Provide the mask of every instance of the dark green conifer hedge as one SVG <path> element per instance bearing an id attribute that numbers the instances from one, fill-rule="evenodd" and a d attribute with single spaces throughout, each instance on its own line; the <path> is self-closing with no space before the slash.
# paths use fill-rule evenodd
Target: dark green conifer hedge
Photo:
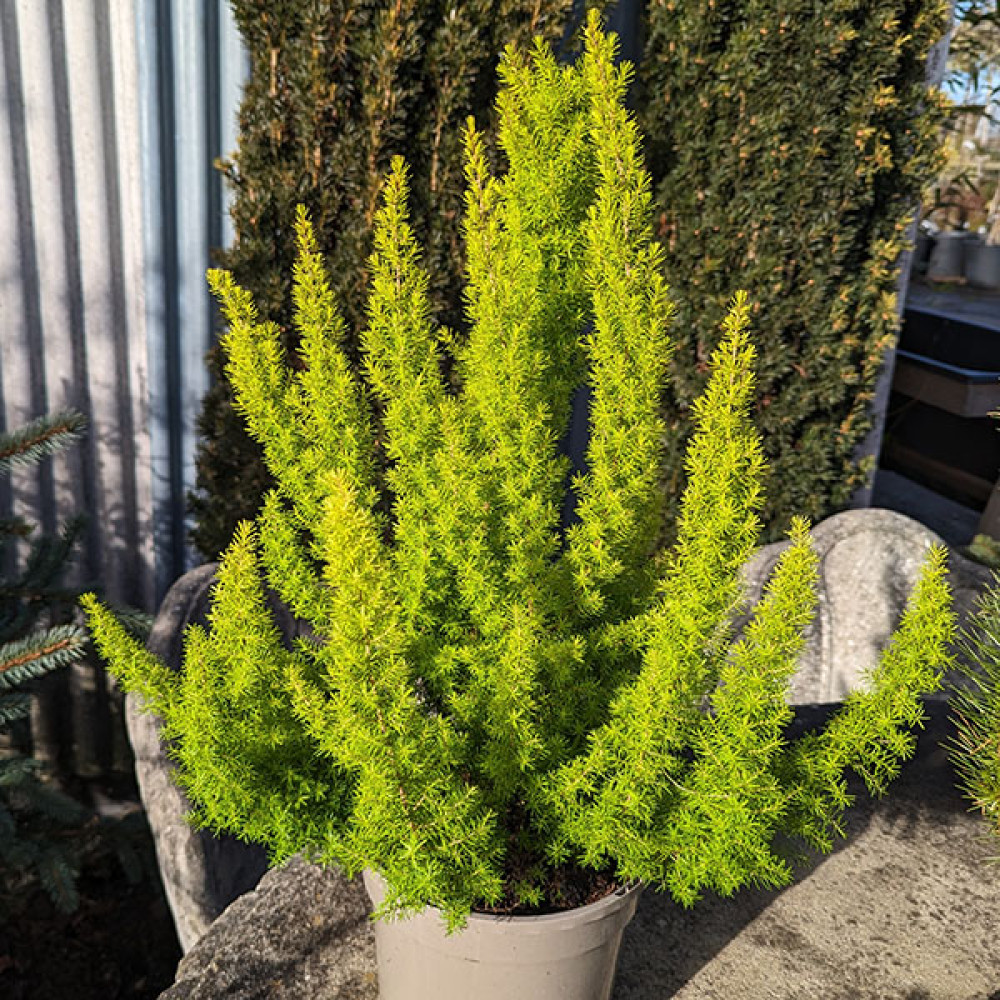
<path id="1" fill-rule="evenodd" d="M 843 507 L 869 470 L 857 461 L 857 449 L 870 427 L 869 409 L 882 361 L 898 330 L 896 293 L 899 257 L 922 190 L 938 170 L 941 99 L 924 85 L 928 50 L 942 34 L 948 17 L 944 0 L 652 0 L 646 5 L 638 105 L 659 207 L 658 225 L 671 293 L 678 309 L 668 423 L 674 476 L 683 476 L 680 458 L 691 424 L 690 406 L 706 382 L 707 366 L 729 298 L 737 288 L 753 289 L 754 327 L 759 356 L 756 414 L 772 476 L 764 520 L 771 538 L 787 529 L 794 511 L 817 520 Z M 677 482 L 668 484 L 667 498 L 680 496 Z"/>
<path id="2" fill-rule="evenodd" d="M 30 542 L 16 571 L 0 578 L 0 731 L 29 727 L 33 682 L 84 657 L 87 633 L 64 615 L 67 599 L 75 596 L 62 580 L 83 524 L 79 517 L 69 522 L 58 535 L 37 535 L 33 526 L 19 517 L 0 522 L 0 553 L 7 554 L 19 540 Z M 37 877 L 60 912 L 73 912 L 78 902 L 76 860 L 61 838 L 67 828 L 79 825 L 86 817 L 86 809 L 41 778 L 44 772 L 42 761 L 16 752 L 0 758 L 0 918 L 7 916 L 4 898 L 23 891 L 32 876 Z M 86 425 L 83 416 L 73 410 L 40 417 L 10 432 L 0 432 L 0 479 L 5 479 L 14 467 L 33 466 L 79 439 Z"/>
<path id="3" fill-rule="evenodd" d="M 263 318 L 279 325 L 286 346 L 297 340 L 290 313 L 295 206 L 302 202 L 309 210 L 348 331 L 348 354 L 356 355 L 372 230 L 381 180 L 393 155 L 404 155 L 411 167 L 413 226 L 425 248 L 427 269 L 434 279 L 430 298 L 440 320 L 453 327 L 461 324 L 460 220 L 464 187 L 459 123 L 472 113 L 480 124 L 493 125 L 497 61 L 507 42 L 528 43 L 536 33 L 557 46 L 564 37 L 574 0 L 472 0 L 459 4 L 437 0 L 232 0 L 232 7 L 252 65 L 241 106 L 239 150 L 220 167 L 234 191 L 235 244 L 217 259 L 253 297 Z M 193 540 L 203 554 L 212 559 L 229 543 L 238 520 L 255 516 L 270 478 L 232 405 L 232 393 L 218 347 L 209 358 L 214 383 L 200 415 L 197 491 L 189 500 L 197 524 Z"/>

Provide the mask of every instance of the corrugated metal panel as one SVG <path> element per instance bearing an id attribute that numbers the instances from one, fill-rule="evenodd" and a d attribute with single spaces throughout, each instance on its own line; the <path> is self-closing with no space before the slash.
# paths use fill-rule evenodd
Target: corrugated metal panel
<path id="1" fill-rule="evenodd" d="M 184 493 L 194 484 L 194 426 L 207 379 L 203 358 L 211 335 L 211 306 L 204 280 L 210 248 L 228 238 L 221 181 L 211 166 L 213 158 L 235 146 L 235 112 L 246 65 L 227 4 L 218 0 L 0 0 L 0 425 L 10 429 L 41 413 L 68 406 L 87 412 L 91 427 L 83 444 L 42 468 L 0 483 L 0 516 L 15 511 L 49 531 L 80 510 L 90 517 L 78 560 L 78 581 L 100 587 L 110 600 L 151 610 L 171 582 L 194 562 L 185 546 Z M 45 686 L 32 726 L 41 756 L 65 755 L 70 731 L 78 770 L 92 773 L 107 756 L 110 737 L 107 683 L 98 665 L 85 664 Z"/>
<path id="2" fill-rule="evenodd" d="M 197 561 L 186 543 L 185 495 L 194 485 L 195 422 L 208 381 L 204 358 L 210 344 L 213 312 L 204 277 L 212 248 L 231 239 L 221 178 L 212 168 L 214 158 L 235 148 L 237 107 L 241 85 L 248 68 L 229 8 L 223 1 L 149 0 L 138 7 L 139 90 L 141 97 L 146 301 L 145 320 L 150 351 L 150 429 L 155 537 L 155 590 L 158 600 L 175 577 Z"/>

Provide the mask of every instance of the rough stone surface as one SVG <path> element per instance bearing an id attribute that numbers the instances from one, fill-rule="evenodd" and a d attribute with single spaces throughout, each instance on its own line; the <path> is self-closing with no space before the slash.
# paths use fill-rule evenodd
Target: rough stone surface
<path id="1" fill-rule="evenodd" d="M 789 700 L 794 704 L 828 703 L 841 700 L 851 691 L 864 685 L 864 673 L 877 664 L 879 655 L 899 621 L 930 544 L 943 544 L 940 537 L 917 521 L 890 510 L 871 508 L 843 512 L 818 523 L 811 532 L 820 563 L 817 610 L 797 672 L 791 681 Z M 949 577 L 959 618 L 964 618 L 990 577 L 988 569 L 951 551 L 949 555 Z M 744 569 L 751 605 L 756 602 L 788 541 L 770 544 L 757 552 Z"/>
<path id="2" fill-rule="evenodd" d="M 136 774 L 140 793 L 154 839 L 159 868 L 182 950 L 187 951 L 231 901 L 254 887 L 268 867 L 264 849 L 227 836 L 221 837 L 193 829 L 183 820 L 191 804 L 173 780 L 173 767 L 161 738 L 161 722 L 155 715 L 141 711 L 141 699 L 126 697 L 126 722 L 135 757 Z M 184 575 L 170 588 L 158 611 L 147 645 L 170 669 L 181 670 L 183 631 L 188 625 L 205 622 L 217 565 L 209 563 Z M 285 635 L 296 635 L 296 622 L 272 599 L 272 604 Z"/>
<path id="3" fill-rule="evenodd" d="M 161 995 L 160 1000 L 218 1000 L 222 998 L 256 998 L 270 1000 L 345 998 L 356 1000 L 377 997 L 374 936 L 368 916 L 369 902 L 360 879 L 349 881 L 336 869 L 320 869 L 295 857 L 281 868 L 267 872 L 256 889 L 235 901 L 188 954 L 181 960 L 174 985 Z"/>
<path id="4" fill-rule="evenodd" d="M 727 901 L 711 896 L 687 911 L 665 896 L 646 890 L 623 942 L 613 1000 L 732 1000 L 884 1000 L 1000 1000 L 1000 934 L 1000 869 L 986 860 L 998 847 L 984 840 L 986 826 L 958 794 L 942 744 L 952 735 L 942 702 L 929 702 L 930 719 L 920 738 L 917 755 L 883 801 L 860 797 L 848 820 L 847 837 L 833 854 L 798 869 L 796 884 L 782 892 L 746 890 Z M 232 904 L 180 964 L 176 982 L 159 1000 L 374 1000 L 378 996 L 374 936 L 365 916 L 369 906 L 360 882 L 295 861 L 267 874 L 256 890 Z M 796 727 L 805 730 L 826 720 L 830 706 L 798 708 Z"/>

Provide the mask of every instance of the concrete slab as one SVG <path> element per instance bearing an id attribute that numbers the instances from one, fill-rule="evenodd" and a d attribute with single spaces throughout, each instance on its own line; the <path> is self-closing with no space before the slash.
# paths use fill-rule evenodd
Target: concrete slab
<path id="1" fill-rule="evenodd" d="M 875 802 L 861 795 L 848 817 L 848 838 L 783 892 L 746 891 L 729 900 L 709 897 L 687 912 L 664 897 L 646 892 L 623 949 L 614 1000 L 672 997 L 676 1000 L 877 1000 L 1000 1000 L 1000 865 L 986 860 L 1000 854 L 1000 843 L 989 841 L 983 819 L 970 813 L 957 789 L 942 743 L 951 733 L 944 704 L 929 704 L 930 720 L 919 741 L 917 753 L 884 800 Z M 810 709 L 799 714 L 810 725 L 829 709 Z"/>

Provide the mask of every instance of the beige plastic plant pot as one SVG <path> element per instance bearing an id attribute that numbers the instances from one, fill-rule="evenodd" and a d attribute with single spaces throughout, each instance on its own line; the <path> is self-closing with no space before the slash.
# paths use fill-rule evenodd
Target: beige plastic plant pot
<path id="1" fill-rule="evenodd" d="M 375 922 L 380 1000 L 609 1000 L 623 931 L 635 913 L 642 886 L 637 884 L 620 889 L 590 905 L 551 915 L 511 917 L 472 913 L 464 929 L 448 936 L 442 912 L 432 907 L 406 919 Z M 365 886 L 375 907 L 384 899 L 386 884 L 378 874 L 366 869 L 363 874 Z"/>

